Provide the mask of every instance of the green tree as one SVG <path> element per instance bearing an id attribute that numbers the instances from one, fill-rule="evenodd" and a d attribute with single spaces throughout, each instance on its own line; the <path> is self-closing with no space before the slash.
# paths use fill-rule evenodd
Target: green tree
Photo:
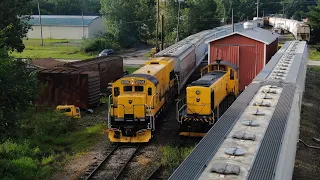
<path id="1" fill-rule="evenodd" d="M 317 6 L 311 7 L 310 8 L 310 12 L 307 13 L 307 17 L 309 18 L 309 23 L 311 27 L 312 31 L 312 41 L 317 43 L 320 42 L 320 0 L 317 1 Z"/>
<path id="2" fill-rule="evenodd" d="M 39 0 L 40 4 L 41 14 L 46 15 L 82 15 L 82 11 L 85 15 L 99 15 L 99 11 L 101 7 L 100 2 L 100 0 L 71 0 L 73 1 L 67 0 Z M 38 0 L 33 0 L 32 3 L 32 14 L 37 15 L 38 13 Z"/>
<path id="3" fill-rule="evenodd" d="M 25 47 L 23 43 L 22 38 L 26 37 L 26 34 L 30 28 L 26 21 L 29 19 L 28 13 L 29 14 L 31 13 L 30 4 L 30 0 L 2 0 L 0 4 L 0 49 L 11 50 L 9 51 L 17 50 L 18 52 L 22 52 Z"/>
<path id="4" fill-rule="evenodd" d="M 219 25 L 220 18 L 216 16 L 216 11 L 217 5 L 214 0 L 190 0 L 186 1 L 180 1 L 180 10 L 179 17 L 180 15 L 179 34 L 179 38 L 180 40 L 190 35 L 198 32 L 204 30 L 210 29 Z M 175 40 L 177 35 L 178 14 L 179 6 L 179 2 L 175 0 L 167 0 L 162 3 L 161 7 L 162 11 L 161 12 L 165 17 L 165 28 L 164 26 L 166 37 L 166 41 L 172 44 Z"/>
<path id="5" fill-rule="evenodd" d="M 151 35 L 154 24 L 155 12 L 155 5 L 153 0 L 139 0 L 135 1 L 119 0 L 101 0 L 101 12 L 104 16 L 107 28 L 108 33 L 112 34 L 118 41 L 122 47 L 129 47 L 138 42 Z"/>
<path id="6" fill-rule="evenodd" d="M 38 93 L 37 88 L 37 80 L 35 72 L 30 71 L 26 67 L 26 63 L 22 61 L 18 60 L 13 60 L 8 57 L 6 58 L 0 57 L 0 137 L 7 135 L 11 136 L 18 124 L 18 119 L 22 114 L 30 105 L 30 104 L 35 98 Z"/>

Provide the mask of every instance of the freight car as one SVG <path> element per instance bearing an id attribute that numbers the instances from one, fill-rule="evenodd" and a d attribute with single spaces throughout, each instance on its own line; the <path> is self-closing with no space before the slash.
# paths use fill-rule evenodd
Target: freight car
<path id="1" fill-rule="evenodd" d="M 293 34 L 296 40 L 301 40 L 309 42 L 310 40 L 310 27 L 306 24 L 303 22 L 298 21 L 289 19 L 273 17 L 265 17 L 265 19 L 264 19 L 266 23 L 274 27 L 275 28 L 279 28 L 283 30 L 284 31 L 288 31 Z"/>
<path id="2" fill-rule="evenodd" d="M 102 56 L 104 57 L 99 57 L 85 60 L 72 62 L 64 64 L 64 67 L 77 69 L 87 71 L 95 71 L 99 72 L 100 78 L 100 87 L 102 92 L 106 91 L 108 86 L 108 83 L 113 82 L 122 77 L 123 75 L 123 57 L 119 56 Z"/>
<path id="3" fill-rule="evenodd" d="M 111 142 L 133 143 L 148 142 L 152 136 L 152 131 L 155 131 L 156 120 L 168 103 L 173 100 L 177 91 L 177 83 L 174 71 L 174 61 L 170 58 L 163 57 L 165 58 L 155 58 L 149 61 L 142 67 L 132 74 L 124 76 L 112 84 L 112 104 L 110 103 L 108 118 L 109 134 L 109 138 Z"/>
<path id="4" fill-rule="evenodd" d="M 37 104 L 44 106 L 52 106 L 63 105 L 67 104 L 82 108 L 82 109 L 91 108 L 95 106 L 100 103 L 100 77 L 98 72 L 91 71 L 87 71 L 65 68 L 57 68 L 55 69 L 45 69 L 39 70 L 38 77 L 40 84 L 41 89 L 39 97 L 36 101 Z"/>
<path id="5" fill-rule="evenodd" d="M 202 77 L 199 79 L 193 82 L 187 87 L 186 98 L 186 103 L 179 109 L 177 109 L 177 113 L 179 117 L 180 129 L 180 135 L 187 136 L 192 136 L 203 137 L 206 133 L 212 126 L 219 117 L 219 106 L 223 101 L 229 95 L 237 96 L 239 92 L 238 85 L 238 70 L 237 66 L 229 62 L 225 61 L 217 60 L 216 63 L 211 64 L 207 66 L 201 70 Z M 176 106 L 179 107 L 179 101 Z M 216 113 L 213 112 L 216 110 Z"/>

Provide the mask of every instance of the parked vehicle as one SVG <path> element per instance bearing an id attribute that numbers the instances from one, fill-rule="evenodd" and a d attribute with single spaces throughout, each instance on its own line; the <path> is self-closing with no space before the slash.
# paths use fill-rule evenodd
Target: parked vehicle
<path id="1" fill-rule="evenodd" d="M 56 107 L 56 111 L 57 110 L 61 112 L 67 116 L 70 117 L 77 119 L 80 119 L 81 117 L 81 115 L 79 107 L 75 107 L 74 105 L 60 105 Z"/>
<path id="2" fill-rule="evenodd" d="M 99 57 L 104 56 L 115 54 L 115 51 L 112 49 L 104 49 L 99 55 Z"/>

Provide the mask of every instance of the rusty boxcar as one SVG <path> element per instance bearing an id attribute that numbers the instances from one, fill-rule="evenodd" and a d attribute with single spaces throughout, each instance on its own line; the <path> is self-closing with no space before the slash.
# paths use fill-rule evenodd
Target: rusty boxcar
<path id="1" fill-rule="evenodd" d="M 102 56 L 104 57 L 99 57 L 85 60 L 72 62 L 64 64 L 64 67 L 73 68 L 89 71 L 98 71 L 100 76 L 100 87 L 102 91 L 104 91 L 108 88 L 108 83 L 113 82 L 122 77 L 123 75 L 123 58 L 119 56 Z"/>
<path id="2" fill-rule="evenodd" d="M 38 99 L 36 101 L 37 104 L 41 104 L 43 106 L 52 106 L 69 104 L 70 105 L 74 105 L 81 108 L 90 108 L 96 106 L 100 101 L 100 79 L 99 72 L 91 71 L 87 71 L 75 69 L 65 68 L 57 68 L 55 69 L 44 69 L 39 71 L 38 76 L 41 86 L 40 94 Z"/>

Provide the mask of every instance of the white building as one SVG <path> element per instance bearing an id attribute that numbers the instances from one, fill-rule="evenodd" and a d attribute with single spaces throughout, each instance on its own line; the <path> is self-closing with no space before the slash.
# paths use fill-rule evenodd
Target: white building
<path id="1" fill-rule="evenodd" d="M 106 28 L 102 17 L 96 16 L 73 16 L 51 15 L 41 15 L 41 19 L 43 38 L 62 39 L 74 39 L 91 38 L 105 32 Z M 33 28 L 28 31 L 27 38 L 41 38 L 41 32 L 40 19 L 38 15 L 32 15 L 29 22 Z"/>

